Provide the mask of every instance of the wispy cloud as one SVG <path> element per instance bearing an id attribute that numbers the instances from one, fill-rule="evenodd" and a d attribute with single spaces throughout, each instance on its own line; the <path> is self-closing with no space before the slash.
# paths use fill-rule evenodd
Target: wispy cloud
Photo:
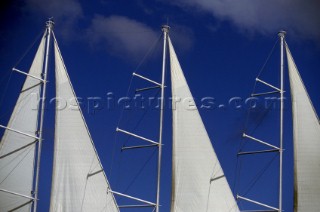
<path id="1" fill-rule="evenodd" d="M 49 0 L 27 0 L 25 6 L 27 10 L 48 17 L 53 17 L 55 21 L 59 24 L 59 32 L 65 37 L 70 37 L 75 34 L 74 29 L 76 24 L 83 16 L 83 10 L 81 5 L 78 0 L 53 0 L 55 1 Z"/>
<path id="2" fill-rule="evenodd" d="M 297 36 L 305 38 L 319 41 L 320 37 L 320 15 L 319 11 L 320 7 L 320 2 L 316 0 L 268 0 L 257 1 L 253 0 L 244 0 L 240 1 L 228 0 L 180 0 L 176 4 L 182 7 L 194 10 L 194 7 L 201 11 L 212 13 L 217 18 L 221 20 L 226 20 L 231 22 L 240 28 L 241 30 L 257 32 L 266 34 L 275 33 L 281 29 L 288 30 L 293 36 Z"/>
<path id="3" fill-rule="evenodd" d="M 194 33 L 192 29 L 186 26 L 177 24 L 172 24 L 170 25 L 171 29 L 170 32 L 170 36 L 174 45 L 177 49 L 178 50 L 186 51 L 192 48 L 194 41 Z"/>
<path id="4" fill-rule="evenodd" d="M 108 51 L 120 56 L 128 58 L 139 59 L 148 51 L 154 42 L 158 39 L 160 35 L 160 31 L 158 32 L 154 30 L 148 26 L 140 22 L 121 16 L 114 16 L 106 17 L 98 15 L 92 20 L 92 24 L 88 31 L 89 36 L 93 39 L 93 42 L 105 45 L 107 47 Z"/>

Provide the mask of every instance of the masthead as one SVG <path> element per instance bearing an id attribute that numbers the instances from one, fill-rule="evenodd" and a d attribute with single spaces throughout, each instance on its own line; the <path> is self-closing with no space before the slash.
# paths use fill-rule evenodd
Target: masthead
<path id="1" fill-rule="evenodd" d="M 286 34 L 286 31 L 282 30 L 278 32 L 278 36 L 281 37 L 283 37 L 284 38 Z"/>
<path id="2" fill-rule="evenodd" d="M 50 17 L 48 21 L 46 21 L 46 26 L 47 28 L 51 28 L 52 29 L 55 23 L 54 24 L 53 17 L 51 17 L 51 19 Z"/>
<path id="3" fill-rule="evenodd" d="M 168 33 L 170 28 L 168 25 L 162 25 L 161 27 L 162 31 Z"/>

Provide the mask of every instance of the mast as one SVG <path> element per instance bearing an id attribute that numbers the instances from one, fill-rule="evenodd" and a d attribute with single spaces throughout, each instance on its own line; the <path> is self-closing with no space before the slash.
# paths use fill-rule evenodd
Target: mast
<path id="1" fill-rule="evenodd" d="M 49 51 L 51 34 L 54 23 L 50 18 L 46 23 L 47 33 L 46 47 L 45 58 L 45 62 L 43 76 L 43 88 L 41 100 L 41 101 L 40 124 L 38 134 L 39 140 L 37 153 L 37 157 L 36 176 L 35 181 L 34 200 L 34 204 L 33 211 L 36 212 L 37 210 L 38 193 L 39 177 L 40 166 L 41 152 L 43 136 L 43 127 L 44 117 L 45 103 L 46 91 L 47 75 L 48 69 Z"/>
<path id="2" fill-rule="evenodd" d="M 251 96 L 259 96 L 272 94 L 276 93 L 279 94 L 280 102 L 279 125 L 279 145 L 278 147 L 253 136 L 243 133 L 243 137 L 257 142 L 264 145 L 272 148 L 272 149 L 253 151 L 242 151 L 238 152 L 238 156 L 243 155 L 247 155 L 265 153 L 270 153 L 275 152 L 279 153 L 279 167 L 277 167 L 279 170 L 278 181 L 279 185 L 278 190 L 278 206 L 277 208 L 273 206 L 260 202 L 238 195 L 237 194 L 237 199 L 244 200 L 270 209 L 275 211 L 282 212 L 282 208 L 283 186 L 283 137 L 284 128 L 283 130 L 284 122 L 284 49 L 285 37 L 286 31 L 279 31 L 278 34 L 280 41 L 280 85 L 276 86 L 273 85 L 260 79 L 261 70 L 257 78 L 256 77 L 256 82 L 261 83 L 274 90 L 270 92 L 259 93 L 255 93 L 255 87 Z M 266 62 L 268 62 L 270 56 L 274 48 L 273 48 Z"/>
<path id="3" fill-rule="evenodd" d="M 162 26 L 163 36 L 164 34 L 163 43 L 163 52 L 162 71 L 162 75 L 161 90 L 161 94 L 160 117 L 160 124 L 159 135 L 158 154 L 158 162 L 157 181 L 157 188 L 156 207 L 156 212 L 159 212 L 160 190 L 160 186 L 161 170 L 161 165 L 162 145 L 162 138 L 163 124 L 163 120 L 164 100 L 164 92 L 165 84 L 164 86 L 165 80 L 165 76 L 166 56 L 166 47 L 167 37 L 169 30 L 170 27 L 168 25 L 164 25 Z"/>
<path id="4" fill-rule="evenodd" d="M 281 50 L 280 49 L 281 53 L 280 72 L 280 76 L 281 80 L 280 85 L 280 136 L 279 155 L 279 212 L 283 211 L 282 210 L 282 182 L 283 162 L 283 112 L 284 104 L 283 100 L 284 88 L 284 38 L 286 33 L 285 31 L 281 31 L 277 34 L 280 38 L 281 42 L 280 46 Z"/>

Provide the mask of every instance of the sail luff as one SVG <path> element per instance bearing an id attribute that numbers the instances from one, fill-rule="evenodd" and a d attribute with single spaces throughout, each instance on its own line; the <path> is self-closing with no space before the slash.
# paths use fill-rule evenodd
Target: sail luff
<path id="1" fill-rule="evenodd" d="M 0 193 L 0 211 L 9 211 L 16 208 L 23 212 L 26 211 L 30 212 L 33 194 L 33 189 L 35 153 L 35 146 L 38 141 L 37 137 L 39 112 L 39 100 L 42 82 L 40 80 L 43 67 L 45 43 L 45 33 L 42 38 L 36 54 L 25 81 L 7 126 L 15 131 L 6 129 L 5 131 L 0 144 L 0 187 L 2 190 Z M 4 190 L 10 191 L 5 193 Z"/>
<path id="2" fill-rule="evenodd" d="M 50 207 L 50 211 L 119 211 L 112 193 L 108 191 L 110 187 L 90 134 L 82 113 L 63 61 L 57 42 L 54 36 L 54 41 L 56 72 L 56 110 L 54 156 L 54 164 Z M 65 100 L 66 108 L 59 108 L 59 104 Z"/>
<path id="3" fill-rule="evenodd" d="M 194 101 L 171 42 L 170 38 L 168 37 L 170 57 L 172 91 L 173 131 L 173 158 L 172 177 L 172 198 L 171 211 L 175 212 L 186 211 L 239 211 L 238 207 L 232 193 L 218 159 L 212 145 Z"/>
<path id="4" fill-rule="evenodd" d="M 320 195 L 320 158 L 319 154 L 320 144 L 320 128 L 319 119 L 308 94 L 287 44 L 286 45 L 286 49 L 289 73 L 291 93 L 292 105 L 294 140 L 294 211 L 298 212 L 311 211 L 317 211 L 320 207 L 319 197 Z"/>

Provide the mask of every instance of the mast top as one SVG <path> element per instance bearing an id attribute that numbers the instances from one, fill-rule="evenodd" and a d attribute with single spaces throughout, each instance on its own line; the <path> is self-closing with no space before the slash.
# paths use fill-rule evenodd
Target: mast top
<path id="1" fill-rule="evenodd" d="M 162 25 L 161 27 L 162 31 L 168 33 L 170 28 L 170 26 L 166 25 Z"/>
<path id="2" fill-rule="evenodd" d="M 53 17 L 51 17 L 51 19 L 50 17 L 48 21 L 46 21 L 46 27 L 52 29 L 55 23 L 54 24 Z"/>
<path id="3" fill-rule="evenodd" d="M 282 30 L 278 32 L 278 36 L 284 38 L 286 34 L 286 31 Z"/>

